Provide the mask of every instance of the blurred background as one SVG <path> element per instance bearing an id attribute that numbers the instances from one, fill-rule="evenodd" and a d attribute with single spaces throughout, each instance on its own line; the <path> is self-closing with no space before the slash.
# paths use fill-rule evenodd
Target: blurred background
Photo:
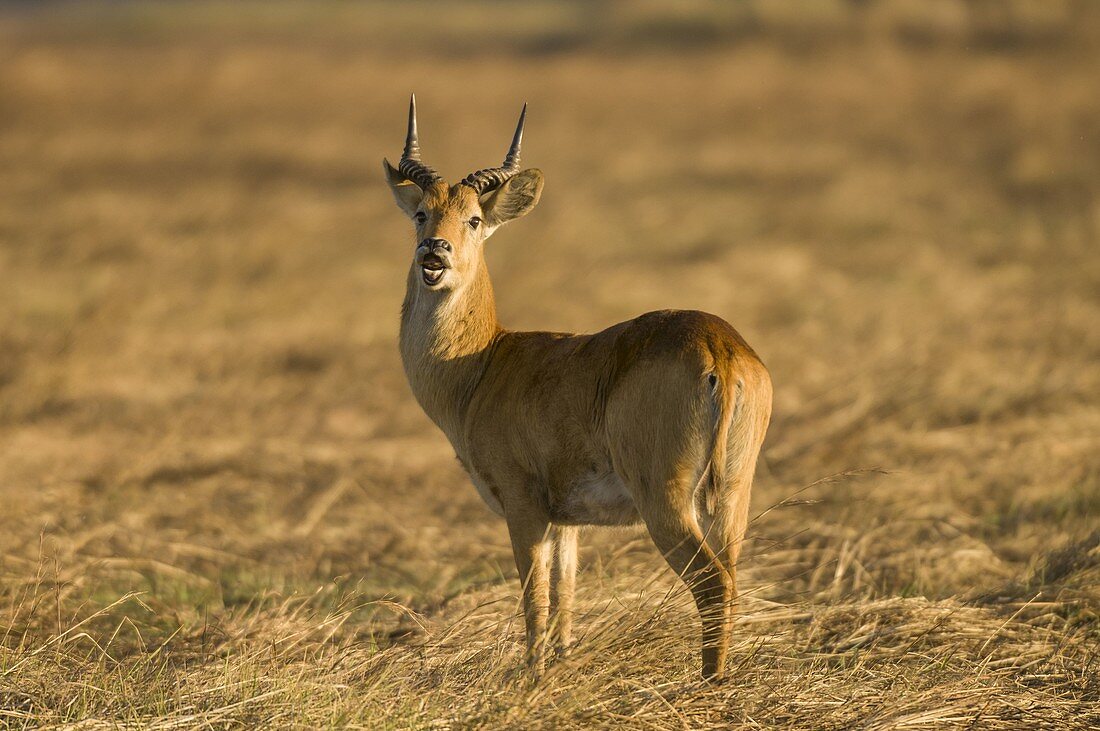
<path id="1" fill-rule="evenodd" d="M 1084 0 L 832 0 L 296 3 L 277 1 L 0 3 L 0 561 L 3 613 L 0 706 L 15 723 L 154 718 L 321 725 L 403 710 L 414 725 L 445 711 L 499 725 L 562 722 L 560 699 L 532 698 L 519 717 L 492 694 L 523 639 L 511 622 L 518 587 L 504 525 L 486 509 L 406 387 L 396 347 L 398 313 L 412 252 L 410 228 L 385 187 L 380 161 L 401 154 L 409 92 L 417 92 L 424 158 L 451 181 L 503 159 L 521 103 L 530 103 L 523 160 L 547 174 L 539 209 L 492 238 L 487 255 L 503 324 L 515 329 L 592 331 L 656 308 L 703 308 L 733 322 L 772 370 L 776 409 L 757 482 L 741 585 L 748 594 L 745 642 L 769 627 L 777 647 L 752 662 L 782 668 L 786 658 L 865 650 L 866 612 L 965 612 L 965 627 L 935 635 L 948 685 L 970 678 L 989 650 L 967 644 L 1011 620 L 1020 638 L 990 688 L 1025 694 L 1053 720 L 1063 697 L 1032 677 L 1057 659 L 1068 697 L 1094 700 L 1100 542 L 1100 5 Z M 586 535 L 580 585 L 582 643 L 615 601 L 636 611 L 675 585 L 642 531 Z M 774 724 L 850 723 L 841 707 L 814 705 L 838 670 L 826 664 L 771 677 L 805 705 L 761 705 L 753 712 Z M 663 653 L 644 667 L 578 659 L 590 679 L 691 676 L 694 638 L 681 602 Z M 306 677 L 354 689 L 284 706 L 263 695 Z M 336 644 L 385 674 L 349 679 L 318 660 Z M 825 630 L 790 625 L 791 609 L 846 608 Z M 907 667 L 892 644 L 868 678 Z M 406 692 L 431 687 L 440 706 L 404 707 Z M 663 723 L 664 705 L 643 698 L 636 707 Z M 558 680 L 583 700 L 577 675 Z M 1080 640 L 1094 659 L 1065 655 Z M 905 690 L 880 695 L 902 709 Z"/>

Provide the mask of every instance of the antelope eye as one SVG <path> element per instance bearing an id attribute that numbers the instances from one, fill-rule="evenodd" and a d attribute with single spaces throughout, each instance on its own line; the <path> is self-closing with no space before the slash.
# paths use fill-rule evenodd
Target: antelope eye
<path id="1" fill-rule="evenodd" d="M 414 218 L 417 224 L 421 225 L 426 222 L 427 218 L 427 214 L 423 211 L 419 211 L 415 214 Z"/>
<path id="2" fill-rule="evenodd" d="M 482 221 L 480 217 L 474 216 L 469 220 L 469 224 L 472 228 L 476 230 L 480 225 Z"/>

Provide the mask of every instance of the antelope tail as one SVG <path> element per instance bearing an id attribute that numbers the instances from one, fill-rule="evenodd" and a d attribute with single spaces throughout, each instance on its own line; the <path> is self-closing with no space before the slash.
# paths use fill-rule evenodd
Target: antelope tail
<path id="1" fill-rule="evenodd" d="M 755 382 L 752 375 L 739 375 L 731 365 L 709 376 L 712 397 L 716 412 L 714 436 L 710 457 L 709 479 L 703 484 L 705 509 L 714 520 L 712 527 L 713 534 L 708 540 L 720 555 L 724 555 L 735 561 L 744 535 L 749 496 L 759 450 L 771 405 L 763 403 L 763 399 L 770 400 L 770 390 Z"/>

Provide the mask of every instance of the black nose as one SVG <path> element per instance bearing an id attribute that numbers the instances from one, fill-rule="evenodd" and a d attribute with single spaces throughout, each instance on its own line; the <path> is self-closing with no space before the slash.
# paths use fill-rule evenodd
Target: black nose
<path id="1" fill-rule="evenodd" d="M 429 238 L 421 241 L 421 246 L 427 247 L 432 252 L 439 250 L 452 251 L 452 246 L 447 240 L 438 238 Z"/>

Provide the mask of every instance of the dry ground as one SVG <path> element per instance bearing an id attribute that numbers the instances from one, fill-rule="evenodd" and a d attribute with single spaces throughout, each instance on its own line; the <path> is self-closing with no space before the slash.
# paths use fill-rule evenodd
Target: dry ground
<path id="1" fill-rule="evenodd" d="M 1100 12 L 1088 2 L 770 2 L 684 4 L 676 17 L 651 4 L 297 5 L 9 5 L 0 10 L 0 714 L 6 727 L 416 727 L 1089 728 L 1100 727 Z M 522 676 L 516 581 L 504 525 L 485 508 L 405 386 L 394 342 L 410 233 L 381 181 L 380 158 L 399 154 L 408 91 L 420 95 L 423 144 L 429 159 L 451 177 L 499 160 L 521 101 L 531 102 L 525 159 L 549 178 L 540 210 L 494 237 L 488 254 L 504 322 L 518 328 L 593 330 L 653 308 L 703 308 L 728 318 L 761 353 L 776 382 L 776 411 L 754 497 L 754 522 L 740 577 L 747 597 L 727 686 L 696 689 L 695 622 L 683 592 L 639 530 L 588 534 L 579 583 L 581 649 L 533 687 Z"/>

